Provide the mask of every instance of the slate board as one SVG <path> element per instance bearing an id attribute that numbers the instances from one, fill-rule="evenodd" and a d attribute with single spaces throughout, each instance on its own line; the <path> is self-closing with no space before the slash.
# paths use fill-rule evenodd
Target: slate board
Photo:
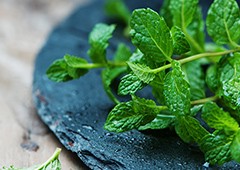
<path id="1" fill-rule="evenodd" d="M 78 8 L 73 14 L 54 29 L 36 59 L 35 64 L 33 87 L 33 97 L 38 113 L 42 119 L 56 135 L 60 141 L 66 148 L 76 153 L 83 162 L 91 169 L 132 169 L 140 170 L 171 169 L 206 169 L 203 167 L 204 161 L 204 156 L 198 149 L 184 143 L 177 137 L 175 133 L 169 130 L 141 132 L 135 130 L 120 134 L 109 133 L 102 128 L 110 109 L 114 106 L 105 93 L 101 83 L 100 74 L 101 70 L 90 71 L 89 73 L 80 79 L 65 83 L 56 83 L 51 81 L 46 77 L 45 73 L 49 65 L 55 60 L 62 57 L 65 54 L 69 54 L 84 57 L 89 60 L 86 54 L 89 47 L 88 42 L 88 35 L 94 24 L 100 22 L 107 23 L 112 22 L 104 15 L 103 8 L 103 1 L 98 0 L 96 1 L 91 1 L 88 5 Z M 138 7 L 151 7 L 158 10 L 160 6 L 159 0 L 143 1 L 135 0 L 127 1 L 131 9 Z M 120 27 L 116 32 L 114 37 L 111 41 L 108 54 L 110 57 L 119 42 L 125 42 L 129 44 L 129 42 L 121 36 L 122 31 Z M 219 169 L 239 169 L 240 166 L 231 162 L 225 165 Z M 212 169 L 218 168 L 214 166 Z"/>

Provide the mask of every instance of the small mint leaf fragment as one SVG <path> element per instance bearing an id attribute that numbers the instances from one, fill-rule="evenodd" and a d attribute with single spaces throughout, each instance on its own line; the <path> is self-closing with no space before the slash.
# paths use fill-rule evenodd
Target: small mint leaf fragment
<path id="1" fill-rule="evenodd" d="M 189 51 L 190 51 L 190 46 L 186 38 L 184 33 L 182 32 L 181 28 L 177 27 L 178 26 L 173 26 L 171 30 L 172 35 L 173 39 L 173 54 L 180 55 L 185 53 Z"/>
<path id="2" fill-rule="evenodd" d="M 240 24 L 240 14 L 238 5 L 236 1 L 237 0 L 215 0 L 210 7 L 209 11 L 207 16 L 206 23 L 208 34 L 212 37 L 213 41 L 220 45 L 227 44 L 231 43 L 230 44 L 234 45 L 239 41 L 240 37 L 240 30 L 239 32 Z"/>
<path id="3" fill-rule="evenodd" d="M 140 9 L 134 10 L 134 11 L 130 20 L 130 24 L 131 28 L 130 34 L 132 38 L 132 42 L 149 60 L 153 60 L 156 62 L 162 62 L 168 60 L 170 61 L 173 53 L 173 43 L 170 31 L 163 18 L 156 12 L 148 8 L 149 9 Z"/>
<path id="4" fill-rule="evenodd" d="M 109 44 L 108 41 L 112 36 L 112 34 L 115 29 L 115 25 L 108 25 L 100 23 L 100 24 L 95 25 L 95 26 L 89 36 L 89 40 L 90 48 L 88 52 L 89 55 L 93 63 L 105 63 L 107 62 L 106 57 L 106 48 L 107 48 Z"/>

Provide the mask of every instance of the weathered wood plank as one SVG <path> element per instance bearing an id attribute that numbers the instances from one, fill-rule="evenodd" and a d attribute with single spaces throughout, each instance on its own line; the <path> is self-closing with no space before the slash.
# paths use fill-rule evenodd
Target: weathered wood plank
<path id="1" fill-rule="evenodd" d="M 64 148 L 55 137 L 41 121 L 36 113 L 31 101 L 31 88 L 33 65 L 34 58 L 44 42 L 49 32 L 57 22 L 61 21 L 74 7 L 77 4 L 84 3 L 84 0 L 34 0 L 22 0 L 20 4 L 18 0 L 0 0 L 0 7 L 0 88 L 0 167 L 14 165 L 17 167 L 26 167 L 46 161 L 51 155 L 57 147 Z M 84 169 L 82 164 L 77 157 L 63 148 L 60 159 L 64 170 L 72 169 L 76 170 L 80 169 Z"/>

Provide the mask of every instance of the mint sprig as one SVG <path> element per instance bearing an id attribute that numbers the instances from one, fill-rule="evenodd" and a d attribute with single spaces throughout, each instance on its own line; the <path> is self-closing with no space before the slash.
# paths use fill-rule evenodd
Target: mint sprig
<path id="1" fill-rule="evenodd" d="M 204 154 L 206 160 L 211 164 L 221 164 L 233 160 L 240 162 L 239 152 L 240 148 L 240 132 L 239 128 L 240 118 L 240 44 L 240 31 L 240 17 L 239 8 L 235 0 L 215 0 L 209 9 L 206 22 L 206 26 L 209 36 L 214 40 L 211 44 L 205 42 L 204 25 L 201 9 L 197 0 L 165 0 L 159 13 L 149 8 L 143 8 L 134 10 L 131 16 L 121 0 L 115 1 L 108 0 L 107 5 L 113 7 L 117 11 L 116 15 L 125 22 L 129 21 L 131 39 L 136 48 L 133 54 L 126 45 L 120 44 L 111 60 L 106 57 L 107 47 L 116 25 L 97 24 L 89 35 L 90 48 L 88 53 L 92 63 L 88 62 L 84 59 L 69 55 L 65 55 L 63 59 L 56 60 L 49 68 L 47 74 L 50 79 L 58 82 L 62 82 L 78 78 L 84 75 L 91 69 L 102 68 L 102 81 L 107 94 L 117 105 L 109 112 L 104 128 L 107 130 L 118 133 L 136 129 L 141 130 L 170 128 L 175 130 L 177 135 L 186 143 L 197 143 Z M 131 100 L 123 102 L 112 91 L 111 84 L 119 76 L 120 80 L 117 94 L 122 95 L 131 95 Z M 139 98 L 137 92 L 147 86 L 151 86 L 154 99 Z M 109 7 L 108 9 L 109 14 L 113 14 Z M 211 96 L 205 91 L 211 91 Z"/>
<path id="2" fill-rule="evenodd" d="M 53 155 L 44 163 L 40 165 L 33 166 L 28 168 L 16 168 L 13 166 L 8 167 L 10 168 L 4 167 L 0 169 L 1 170 L 61 170 L 61 164 L 59 160 L 59 157 L 61 150 L 60 148 L 57 148 Z"/>

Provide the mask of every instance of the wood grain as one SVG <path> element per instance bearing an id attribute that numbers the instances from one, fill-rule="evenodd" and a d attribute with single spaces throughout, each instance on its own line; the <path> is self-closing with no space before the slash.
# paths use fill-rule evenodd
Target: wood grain
<path id="1" fill-rule="evenodd" d="M 32 76 L 34 59 L 44 42 L 48 34 L 54 26 L 72 11 L 75 5 L 86 3 L 84 0 L 24 0 L 1 0 L 0 3 L 0 85 L 0 167 L 13 165 L 17 167 L 26 167 L 46 161 L 51 155 L 57 147 L 64 148 L 55 137 L 41 121 L 36 113 L 31 100 L 31 92 Z M 81 161 L 76 156 L 63 148 L 60 159 L 62 164 L 63 170 L 71 170 L 85 169 Z"/>

